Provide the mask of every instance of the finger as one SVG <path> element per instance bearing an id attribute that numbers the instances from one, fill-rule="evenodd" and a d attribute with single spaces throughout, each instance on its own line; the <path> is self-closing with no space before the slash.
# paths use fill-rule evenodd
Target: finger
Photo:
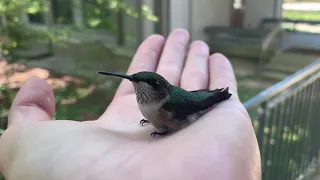
<path id="1" fill-rule="evenodd" d="M 181 87 L 187 90 L 192 90 L 207 89 L 208 87 L 209 76 L 208 75 L 208 66 L 209 52 L 209 48 L 206 43 L 205 43 L 201 41 L 194 41 L 190 46 L 190 48 L 186 64 L 181 77 Z"/>
<path id="2" fill-rule="evenodd" d="M 165 40 L 163 36 L 157 35 L 152 35 L 146 39 L 139 47 L 129 67 L 127 74 L 132 74 L 136 73 L 140 71 L 150 71 L 154 72 L 156 69 L 160 55 L 164 45 Z M 117 97 L 132 93 L 134 93 L 134 89 L 131 82 L 127 80 L 123 80 L 120 85 L 119 88 L 116 93 L 115 97 Z"/>
<path id="3" fill-rule="evenodd" d="M 232 95 L 232 97 L 234 97 L 238 98 L 237 89 L 236 79 L 235 76 L 232 66 L 230 62 L 224 55 L 217 53 L 212 55 L 211 55 L 209 59 L 209 68 L 210 84 L 209 86 L 211 90 L 218 88 L 224 88 L 229 87 L 229 91 Z"/>
<path id="4" fill-rule="evenodd" d="M 180 78 L 184 64 L 186 53 L 187 47 L 189 40 L 189 34 L 186 30 L 180 29 L 176 29 L 172 31 L 172 32 L 169 36 L 165 45 L 159 64 L 157 70 L 157 72 L 170 82 L 173 86 L 174 85 L 178 86 L 180 83 Z"/>
<path id="5" fill-rule="evenodd" d="M 8 127 L 14 125 L 14 124 L 23 126 L 32 122 L 45 121 L 52 119 L 55 111 L 55 101 L 53 91 L 51 87 L 43 80 L 39 78 L 32 77 L 23 85 L 17 94 L 11 106 L 8 119 Z"/>

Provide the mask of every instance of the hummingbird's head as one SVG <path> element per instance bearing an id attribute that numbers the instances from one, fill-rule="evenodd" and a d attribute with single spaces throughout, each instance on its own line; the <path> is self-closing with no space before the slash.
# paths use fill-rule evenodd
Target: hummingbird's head
<path id="1" fill-rule="evenodd" d="M 138 102 L 143 104 L 152 103 L 156 103 L 161 101 L 168 97 L 171 92 L 171 84 L 164 78 L 160 75 L 153 72 L 143 71 L 131 75 L 119 74 L 117 73 L 99 72 L 98 73 L 105 75 L 117 76 L 118 77 L 124 78 L 130 80 L 133 84 L 136 94 L 137 100 Z"/>

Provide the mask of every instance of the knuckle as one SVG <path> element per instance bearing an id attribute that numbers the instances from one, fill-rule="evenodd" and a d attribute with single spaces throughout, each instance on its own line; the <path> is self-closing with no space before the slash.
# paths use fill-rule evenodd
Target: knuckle
<path id="1" fill-rule="evenodd" d="M 187 46 L 186 48 L 186 43 L 183 41 L 177 41 L 175 45 L 173 45 L 173 51 L 175 52 L 179 52 L 179 53 L 186 50 Z"/>
<path id="2" fill-rule="evenodd" d="M 139 52 L 136 54 L 140 54 L 138 55 L 148 58 L 146 57 L 150 57 L 152 58 L 157 57 L 159 53 L 158 48 L 154 47 L 149 48 L 151 47 L 140 46 L 137 52 Z"/>
<path id="3" fill-rule="evenodd" d="M 189 78 L 201 80 L 202 82 L 202 80 L 206 80 L 208 76 L 207 73 L 199 71 L 198 69 L 192 68 L 192 70 L 191 68 L 187 74 L 189 75 L 187 75 Z"/>
<path id="4" fill-rule="evenodd" d="M 163 70 L 167 73 L 164 73 L 169 75 L 169 77 L 171 77 L 175 74 L 180 74 L 181 68 L 180 68 L 176 65 L 175 65 L 173 61 L 172 63 L 169 63 L 172 65 L 169 65 Z"/>

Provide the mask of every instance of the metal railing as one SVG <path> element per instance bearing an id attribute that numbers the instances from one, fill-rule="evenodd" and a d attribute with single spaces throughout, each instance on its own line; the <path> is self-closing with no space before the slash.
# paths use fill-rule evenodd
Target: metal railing
<path id="1" fill-rule="evenodd" d="M 262 92 L 244 103 L 251 117 L 256 133 L 260 149 L 262 161 L 262 180 L 292 180 L 301 175 L 310 163 L 317 157 L 320 146 L 320 139 L 317 138 L 320 136 L 320 59 L 316 61 Z"/>

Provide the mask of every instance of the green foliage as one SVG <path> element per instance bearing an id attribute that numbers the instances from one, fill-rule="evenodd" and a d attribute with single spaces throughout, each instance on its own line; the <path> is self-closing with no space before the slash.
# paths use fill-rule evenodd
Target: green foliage
<path id="1" fill-rule="evenodd" d="M 68 87 L 61 88 L 54 90 L 56 102 L 56 112 L 53 119 L 58 120 L 66 120 L 70 119 L 75 120 L 83 120 L 83 119 L 85 115 L 90 116 L 94 116 L 100 113 L 102 107 L 104 106 L 95 105 L 97 106 L 91 106 L 86 103 L 87 102 L 82 102 L 85 96 L 88 96 L 89 91 L 87 90 L 91 83 L 87 83 L 79 87 L 78 85 L 72 83 L 67 86 Z M 92 101 L 92 103 L 96 104 L 97 102 L 95 98 L 91 99 L 91 97 L 87 97 L 86 99 Z M 69 102 L 67 101 L 71 102 L 71 104 L 66 103 L 64 102 Z"/>
<path id="2" fill-rule="evenodd" d="M 117 12 L 124 12 L 124 13 L 133 17 L 138 17 L 138 11 L 135 7 L 131 6 L 126 3 L 122 2 L 122 0 L 106 0 L 110 3 L 109 4 L 108 8 L 113 10 Z M 142 13 L 142 17 L 146 18 L 147 20 L 154 21 L 158 21 L 158 18 L 152 14 L 152 12 L 151 8 L 146 5 L 142 5 L 141 9 Z M 104 1 L 102 0 L 96 0 L 99 1 Z M 136 0 L 135 2 L 137 2 Z"/>
<path id="3" fill-rule="evenodd" d="M 0 119 L 0 130 L 6 129 L 6 127 L 4 127 L 7 123 L 4 122 L 7 121 L 8 116 L 11 104 L 12 101 L 16 94 L 16 92 L 9 89 L 8 89 L 6 84 L 0 84 Z M 0 134 L 1 136 L 1 132 Z M 1 177 L 0 179 L 1 180 Z"/>
<path id="4" fill-rule="evenodd" d="M 114 12 L 115 13 L 121 12 L 125 14 L 136 18 L 139 16 L 138 11 L 136 8 L 125 3 L 120 0 L 94 0 L 96 1 L 85 0 L 84 3 L 84 14 L 86 27 L 93 28 L 104 28 L 110 30 L 111 32 L 115 32 L 116 30 L 115 16 Z M 148 20 L 153 21 L 158 21 L 157 17 L 153 15 L 151 8 L 145 5 L 142 5 L 141 9 L 142 13 L 142 17 Z"/>
<path id="5" fill-rule="evenodd" d="M 24 12 L 39 12 L 45 10 L 44 6 L 46 5 L 45 0 L 28 0 L 24 1 L 16 0 L 9 1 L 0 1 L 0 16 L 2 16 L 1 29 L 0 28 L 1 44 L 1 50 L 4 55 L 8 55 L 13 50 L 17 48 L 22 48 L 27 47 L 27 42 L 33 42 L 39 39 L 43 40 L 44 39 L 48 39 L 48 35 L 46 33 L 28 28 L 23 24 L 21 19 Z"/>
<path id="6" fill-rule="evenodd" d="M 110 5 L 109 1 L 101 1 L 103 0 L 91 1 L 87 0 L 85 1 L 84 2 L 84 12 L 85 26 L 89 28 L 106 29 L 111 30 L 109 31 L 113 32 L 117 29 L 116 28 L 112 14 L 112 10 L 108 8 L 106 8 Z"/>
<path id="7" fill-rule="evenodd" d="M 4 13 L 8 14 L 13 13 L 20 13 L 18 12 L 22 10 L 24 11 L 26 10 L 32 12 L 38 12 L 44 9 L 40 7 L 43 5 L 47 5 L 46 0 L 23 0 L 25 1 L 17 0 L 7 0 L 5 1 L 1 1 L 0 4 L 0 15 L 3 15 Z"/>
<path id="8" fill-rule="evenodd" d="M 284 18 L 288 18 L 298 20 L 315 20 L 319 21 L 320 19 L 320 11 L 304 11 L 290 10 L 286 10 L 285 12 L 284 10 L 282 14 Z"/>
<path id="9" fill-rule="evenodd" d="M 31 44 L 40 41 L 59 41 L 67 38 L 68 36 L 73 23 L 72 14 L 72 1 L 56 0 L 52 5 L 54 17 L 53 18 L 54 24 L 58 24 L 71 25 L 71 26 L 54 26 L 54 28 L 36 29 L 30 29 L 30 27 L 26 26 L 21 19 L 26 12 L 39 23 L 44 22 L 42 15 L 48 11 L 48 0 L 27 0 L 23 1 L 19 0 L 11 0 L 9 1 L 0 1 L 0 16 L 3 16 L 1 24 L 0 35 L 0 48 L 3 55 L 9 55 L 14 49 L 27 47 Z M 84 6 L 84 23 L 87 28 L 104 29 L 115 34 L 117 33 L 117 22 L 115 19 L 115 13 L 122 12 L 133 17 L 138 17 L 138 12 L 136 8 L 125 3 L 120 0 L 84 0 L 83 4 Z M 151 9 L 147 5 L 142 5 L 141 9 L 143 17 L 151 21 L 157 21 L 158 19 L 152 13 Z"/>
<path id="10" fill-rule="evenodd" d="M 72 4 L 71 0 L 65 1 L 67 0 L 55 0 L 52 5 L 53 9 L 54 19 L 53 19 L 55 24 L 72 24 L 73 20 L 72 19 Z"/>

